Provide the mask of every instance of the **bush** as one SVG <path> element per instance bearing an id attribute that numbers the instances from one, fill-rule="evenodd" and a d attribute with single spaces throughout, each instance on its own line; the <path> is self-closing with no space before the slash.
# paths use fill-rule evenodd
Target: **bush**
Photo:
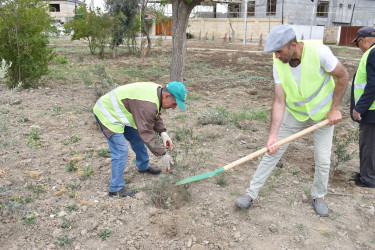
<path id="1" fill-rule="evenodd" d="M 8 70 L 7 75 L 9 79 L 6 85 L 10 88 L 15 88 L 21 81 L 24 88 L 35 87 L 39 85 L 38 81 L 44 75 L 48 74 L 48 63 L 52 60 L 55 55 L 52 48 L 47 47 L 49 42 L 48 38 L 48 34 L 55 31 L 55 27 L 51 25 L 53 19 L 49 16 L 48 5 L 40 0 L 15 0 L 13 1 L 3 1 L 0 7 L 0 58 L 4 58 L 6 62 L 12 63 Z"/>
<path id="2" fill-rule="evenodd" d="M 194 38 L 194 35 L 188 32 L 186 34 L 186 38 L 189 39 Z"/>

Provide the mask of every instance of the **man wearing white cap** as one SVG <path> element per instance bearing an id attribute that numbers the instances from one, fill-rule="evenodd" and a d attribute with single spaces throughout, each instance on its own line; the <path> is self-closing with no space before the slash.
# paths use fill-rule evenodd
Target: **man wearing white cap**
<path id="1" fill-rule="evenodd" d="M 312 193 L 313 199 L 312 203 L 316 213 L 321 216 L 328 216 L 328 208 L 324 200 L 327 190 L 329 175 L 330 161 L 333 133 L 333 125 L 338 123 L 342 118 L 340 107 L 341 100 L 346 90 L 348 82 L 348 73 L 328 47 L 320 43 L 309 41 L 297 42 L 295 33 L 290 25 L 280 25 L 271 30 L 265 42 L 264 52 L 274 52 L 273 67 L 273 72 L 275 84 L 275 94 L 272 109 L 270 130 L 267 144 L 268 152 L 264 156 L 257 169 L 244 196 L 237 199 L 234 204 L 242 208 L 249 208 L 257 197 L 260 189 L 264 184 L 274 168 L 288 147 L 289 143 L 282 146 L 271 146 L 276 142 L 298 132 L 308 124 L 313 124 L 317 123 L 325 118 L 329 119 L 330 126 L 323 127 L 314 131 L 314 149 L 315 171 Z M 336 84 L 332 77 L 337 77 Z"/>
<path id="2" fill-rule="evenodd" d="M 171 156 L 166 151 L 166 146 L 170 151 L 172 147 L 172 141 L 166 132 L 166 128 L 160 115 L 161 109 L 174 109 L 178 106 L 181 110 L 186 111 L 185 102 L 187 93 L 186 88 L 182 82 L 169 82 L 166 87 L 150 82 L 138 82 L 121 86 L 113 90 L 100 98 L 96 103 L 93 109 L 97 123 L 103 134 L 107 140 L 111 155 L 111 176 L 109 190 L 109 196 L 116 196 L 125 197 L 134 195 L 133 191 L 125 189 L 124 172 L 128 157 L 128 149 L 127 140 L 136 155 L 136 165 L 139 173 L 146 173 L 155 175 L 160 174 L 161 169 L 150 165 L 147 148 L 156 156 L 160 156 L 163 165 L 168 172 L 173 161 Z M 160 134 L 163 145 L 158 142 L 154 133 Z"/>

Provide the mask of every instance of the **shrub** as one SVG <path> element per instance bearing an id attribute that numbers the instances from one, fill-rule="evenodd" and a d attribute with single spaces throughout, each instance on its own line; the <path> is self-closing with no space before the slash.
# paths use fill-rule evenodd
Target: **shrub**
<path id="1" fill-rule="evenodd" d="M 10 88 L 15 88 L 21 81 L 24 88 L 35 87 L 39 85 L 38 81 L 44 75 L 48 74 L 48 63 L 52 60 L 55 55 L 52 48 L 47 47 L 49 41 L 48 39 L 49 33 L 54 31 L 55 27 L 51 25 L 52 19 L 49 15 L 47 4 L 40 0 L 16 0 L 12 1 L 3 1 L 0 7 L 1 14 L 0 17 L 0 57 L 7 62 L 12 63 L 8 70 L 7 75 L 9 79 L 6 85 Z"/>
<path id="2" fill-rule="evenodd" d="M 186 38 L 189 39 L 195 38 L 194 37 L 194 35 L 188 32 L 186 34 Z"/>

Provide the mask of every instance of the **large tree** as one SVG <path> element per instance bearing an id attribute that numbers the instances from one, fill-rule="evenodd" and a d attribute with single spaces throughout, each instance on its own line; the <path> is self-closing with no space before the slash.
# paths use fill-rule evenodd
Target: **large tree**
<path id="1" fill-rule="evenodd" d="M 172 13 L 173 17 L 172 22 L 172 59 L 170 71 L 170 81 L 178 81 L 183 82 L 183 78 L 185 69 L 186 49 L 186 41 L 187 43 L 186 34 L 186 30 L 188 22 L 189 16 L 194 7 L 195 7 L 205 0 L 172 0 Z"/>

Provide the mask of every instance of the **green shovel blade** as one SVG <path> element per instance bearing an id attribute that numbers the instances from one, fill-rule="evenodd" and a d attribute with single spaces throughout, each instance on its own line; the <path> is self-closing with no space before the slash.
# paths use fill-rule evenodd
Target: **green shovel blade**
<path id="1" fill-rule="evenodd" d="M 225 172 L 224 168 L 221 168 L 214 171 L 198 175 L 190 177 L 187 178 L 176 183 L 175 185 L 179 185 L 188 183 L 193 182 L 207 178 L 210 178 L 214 176 L 222 173 Z"/>

